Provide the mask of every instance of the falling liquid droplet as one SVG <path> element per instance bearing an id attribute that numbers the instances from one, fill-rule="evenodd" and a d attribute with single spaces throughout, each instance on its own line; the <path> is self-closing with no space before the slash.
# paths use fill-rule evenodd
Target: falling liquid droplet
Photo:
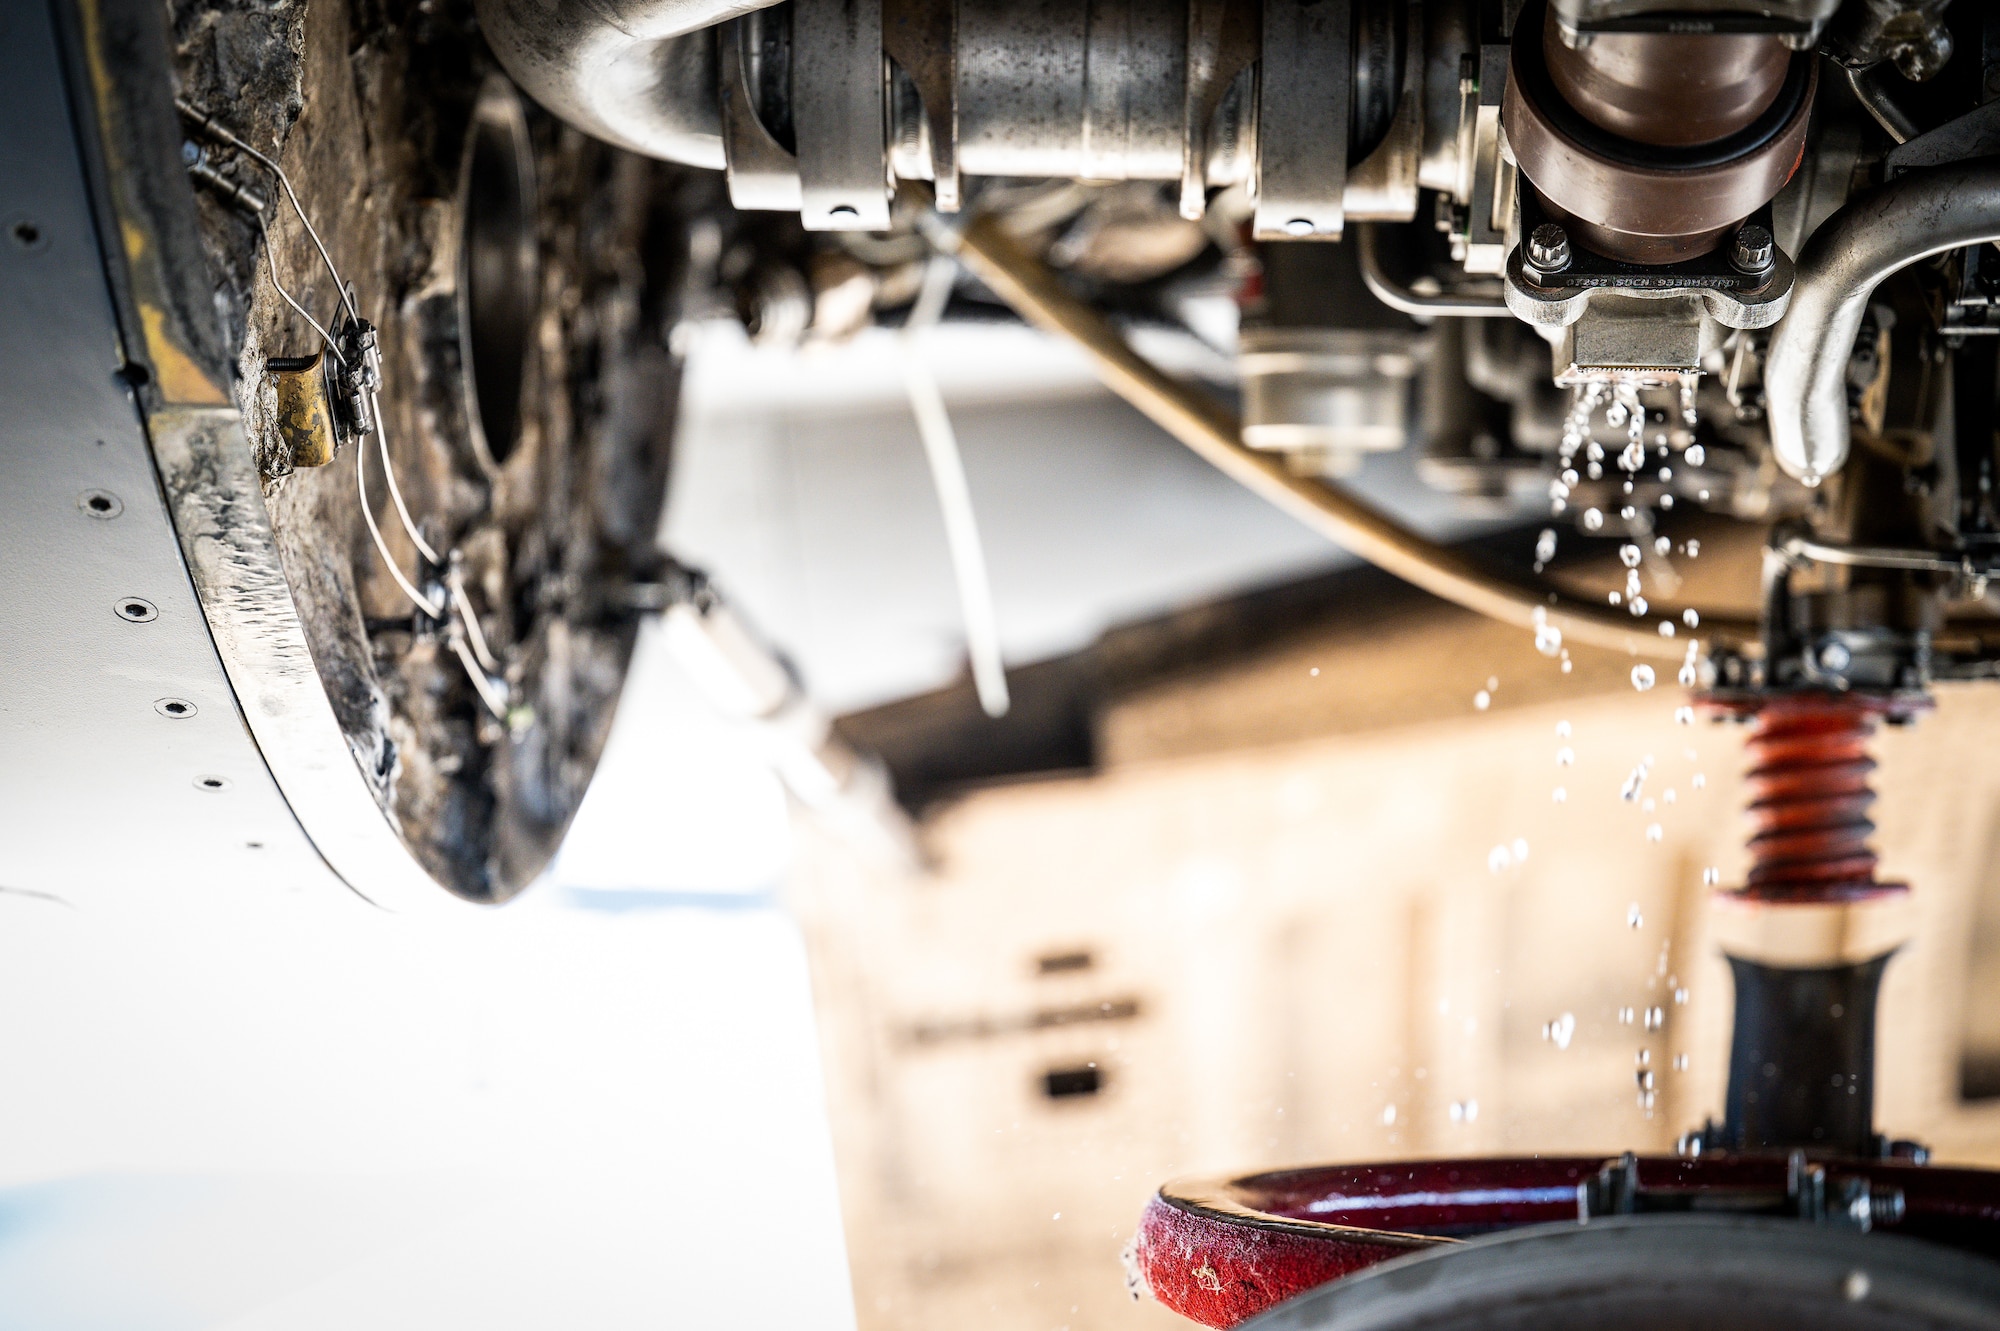
<path id="1" fill-rule="evenodd" d="M 1551 1042 L 1560 1050 L 1565 1050 L 1570 1046 L 1575 1030 L 1575 1019 L 1572 1013 L 1564 1012 L 1558 1017 L 1544 1024 L 1542 1030 L 1544 1040 Z"/>
<path id="2" fill-rule="evenodd" d="M 1650 665 L 1642 663 L 1633 667 L 1630 673 L 1631 682 L 1635 690 L 1642 692 L 1649 690 L 1654 686 L 1656 680 L 1655 671 Z"/>
<path id="3" fill-rule="evenodd" d="M 1683 665 L 1678 672 L 1677 677 L 1679 683 L 1684 687 L 1692 687 L 1696 684 L 1698 677 L 1698 671 L 1693 663 L 1689 662 Z"/>
<path id="4" fill-rule="evenodd" d="M 1546 563 L 1553 559 L 1557 550 L 1557 536 L 1554 528 L 1544 528 L 1539 534 L 1535 549 L 1536 560 Z"/>
<path id="5" fill-rule="evenodd" d="M 1719 869 L 1711 866 L 1704 869 L 1703 874 L 1703 885 L 1708 886 L 1714 886 L 1720 882 Z"/>
<path id="6" fill-rule="evenodd" d="M 1691 607 L 1683 610 L 1682 619 L 1686 626 L 1691 628 L 1699 626 L 1700 619 L 1698 611 Z"/>
<path id="7" fill-rule="evenodd" d="M 1562 786 L 1558 786 L 1553 789 L 1552 796 L 1553 803 L 1562 803 L 1566 802 L 1567 796 L 1566 788 Z"/>
<path id="8" fill-rule="evenodd" d="M 1687 1054 L 1683 1053 L 1675 1055 L 1672 1065 L 1674 1071 L 1680 1072 L 1688 1069 L 1690 1061 Z"/>
<path id="9" fill-rule="evenodd" d="M 1675 637 L 1676 629 L 1672 621 L 1668 620 L 1662 620 L 1658 626 L 1658 630 L 1661 636 L 1667 638 Z"/>
<path id="10" fill-rule="evenodd" d="M 1525 838 L 1515 838 L 1511 844 L 1513 859 L 1516 864 L 1524 863 L 1529 853 L 1529 845 Z"/>
<path id="11" fill-rule="evenodd" d="M 1511 867 L 1513 861 L 1511 852 L 1507 846 L 1503 844 L 1494 847 L 1489 853 L 1487 864 L 1490 873 L 1499 874 Z"/>
<path id="12" fill-rule="evenodd" d="M 1691 785 L 1693 789 L 1700 790 L 1705 788 L 1706 781 L 1705 774 L 1699 773 L 1695 773 L 1691 779 Z"/>
<path id="13" fill-rule="evenodd" d="M 1627 919 L 1628 927 L 1635 930 L 1640 929 L 1643 925 L 1643 914 L 1639 903 L 1632 903 L 1628 908 Z"/>
<path id="14" fill-rule="evenodd" d="M 1674 716 L 1676 723 L 1682 725 L 1691 725 L 1695 718 L 1694 709 L 1689 706 L 1680 706 L 1675 709 Z"/>
<path id="15" fill-rule="evenodd" d="M 1646 1008 L 1644 1023 L 1644 1028 L 1649 1031 L 1661 1029 L 1664 1025 L 1665 1020 L 1664 1009 L 1657 1006 Z"/>
<path id="16" fill-rule="evenodd" d="M 1603 513 L 1594 507 L 1586 510 L 1583 516 L 1583 524 L 1588 531 L 1596 531 L 1602 528 L 1604 521 Z"/>
<path id="17" fill-rule="evenodd" d="M 1474 694 L 1473 703 L 1476 710 L 1483 711 L 1487 710 L 1491 704 L 1491 696 L 1488 691 L 1483 689 Z"/>
<path id="18" fill-rule="evenodd" d="M 1685 451 L 1684 456 L 1688 465 L 1694 467 L 1702 467 L 1705 463 L 1705 448 L 1699 444 L 1692 444 Z"/>
<path id="19" fill-rule="evenodd" d="M 1558 749 L 1556 756 L 1556 762 L 1559 767 L 1566 767 L 1572 765 L 1575 759 L 1574 750 L 1567 745 Z"/>
<path id="20" fill-rule="evenodd" d="M 1618 1010 L 1617 1017 L 1618 1023 L 1622 1025 L 1632 1025 L 1635 1020 L 1635 1009 L 1631 1007 L 1623 1007 Z"/>
<path id="21" fill-rule="evenodd" d="M 1545 656 L 1555 657 L 1561 650 L 1563 640 L 1561 630 L 1553 625 L 1543 624 L 1536 628 L 1535 644 L 1539 653 Z"/>
<path id="22" fill-rule="evenodd" d="M 1642 616 L 1647 612 L 1648 604 L 1644 596 L 1633 596 L 1629 604 L 1629 612 L 1634 616 Z"/>
<path id="23" fill-rule="evenodd" d="M 1556 724 L 1555 731 L 1557 738 L 1568 738 L 1572 732 L 1571 723 L 1566 719 L 1561 719 Z"/>
<path id="24" fill-rule="evenodd" d="M 1689 996 L 1689 990 L 1685 987 L 1676 987 L 1673 993 L 1673 1000 L 1676 1005 L 1684 1005 L 1688 1002 Z"/>
<path id="25" fill-rule="evenodd" d="M 1635 570 L 1641 562 L 1643 557 L 1640 547 L 1631 543 L 1626 543 L 1620 547 L 1620 557 L 1625 566 Z"/>
<path id="26" fill-rule="evenodd" d="M 1663 826 L 1657 822 L 1648 825 L 1645 832 L 1646 840 L 1650 843 L 1660 843 L 1663 838 Z"/>
<path id="27" fill-rule="evenodd" d="M 1397 1110 L 1394 1104 L 1385 1106 L 1382 1116 L 1382 1123 L 1386 1126 L 1391 1126 L 1396 1122 Z"/>

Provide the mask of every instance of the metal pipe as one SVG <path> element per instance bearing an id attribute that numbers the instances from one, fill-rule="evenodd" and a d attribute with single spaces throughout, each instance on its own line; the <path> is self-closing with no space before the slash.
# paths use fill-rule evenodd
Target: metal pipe
<path id="1" fill-rule="evenodd" d="M 953 255 L 1030 323 L 1074 342 L 1090 356 L 1102 382 L 1218 470 L 1359 557 L 1443 599 L 1525 630 L 1556 629 L 1566 640 L 1657 659 L 1684 658 L 1688 639 L 1663 638 L 1644 620 L 1494 575 L 1461 553 L 1425 538 L 1351 494 L 1291 473 L 1284 459 L 1243 446 L 1237 417 L 1200 390 L 1178 382 L 1138 355 L 1100 314 L 1068 292 L 1043 264 L 1019 245 L 992 215 L 976 217 L 958 232 L 934 214 L 921 214 L 926 233 L 939 248 Z M 1701 612 L 1705 634 L 1752 643 L 1758 639 L 1756 624 Z"/>
<path id="2" fill-rule="evenodd" d="M 1962 246 L 2000 239 L 2000 162 L 1986 159 L 1915 171 L 1858 195 L 1815 231 L 1800 256 L 1789 310 L 1771 338 L 1764 380 L 1772 448 L 1781 468 L 1810 485 L 1840 470 L 1850 449 L 1846 370 L 1870 295 L 1881 281 L 1913 262 Z"/>
<path id="3" fill-rule="evenodd" d="M 639 153 L 709 169 L 725 167 L 718 94 L 714 25 L 773 4 L 777 0 L 475 0 L 476 15 L 489 45 L 515 82 L 541 105 L 587 133 Z"/>
<path id="4" fill-rule="evenodd" d="M 1352 227 L 1356 242 L 1360 273 L 1369 291 L 1384 304 L 1400 312 L 1421 318 L 1448 317 L 1486 318 L 1512 317 L 1511 311 L 1497 290 L 1488 296 L 1453 292 L 1428 295 L 1417 292 L 1390 276 L 1382 265 L 1379 249 L 1378 223 L 1355 223 Z"/>

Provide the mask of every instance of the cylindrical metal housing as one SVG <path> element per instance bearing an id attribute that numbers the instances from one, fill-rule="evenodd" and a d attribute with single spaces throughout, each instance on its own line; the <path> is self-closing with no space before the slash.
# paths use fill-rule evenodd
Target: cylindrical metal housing
<path id="1" fill-rule="evenodd" d="M 1179 179 L 1182 165 L 1188 18 L 1185 4 L 1107 0 L 989 0 L 959 6 L 957 44 L 959 168 L 972 175 L 1098 179 Z"/>
<path id="2" fill-rule="evenodd" d="M 1571 51 L 1555 38 L 1542 5 L 1531 5 L 1517 22 L 1501 119 L 1522 173 L 1573 237 L 1600 254 L 1628 262 L 1652 264 L 1679 261 L 1708 253 L 1741 221 L 1777 194 L 1800 162 L 1818 73 L 1812 52 L 1788 52 L 1774 90 L 1768 50 L 1740 43 L 1736 35 L 1649 33 L 1621 34 L 1602 60 Z M 1676 76 L 1673 65 L 1703 69 L 1713 62 L 1741 77 L 1744 85 L 1718 95 L 1712 77 Z M 1716 106 L 1680 115 L 1675 107 L 1695 107 L 1713 94 Z M 1615 35 L 1593 35 L 1592 47 Z"/>

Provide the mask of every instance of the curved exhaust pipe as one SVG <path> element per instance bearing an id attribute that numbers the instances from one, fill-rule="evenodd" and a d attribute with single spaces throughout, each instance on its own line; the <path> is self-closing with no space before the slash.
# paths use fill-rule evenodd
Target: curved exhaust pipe
<path id="1" fill-rule="evenodd" d="M 725 166 L 718 93 L 715 25 L 779 2 L 775 0 L 475 0 L 475 11 L 490 47 L 519 87 L 542 106 L 588 134 L 645 155 L 718 171 Z"/>
<path id="2" fill-rule="evenodd" d="M 1840 470 L 1847 459 L 1850 443 L 1846 371 L 1870 295 L 1881 281 L 1914 262 L 1952 249 L 2000 239 L 2000 161 L 1989 159 L 1913 171 L 1890 183 L 1859 194 L 1815 231 L 1800 256 L 1789 309 L 1770 341 L 1764 377 L 1771 445 L 1781 467 L 1790 475 L 1812 485 Z"/>

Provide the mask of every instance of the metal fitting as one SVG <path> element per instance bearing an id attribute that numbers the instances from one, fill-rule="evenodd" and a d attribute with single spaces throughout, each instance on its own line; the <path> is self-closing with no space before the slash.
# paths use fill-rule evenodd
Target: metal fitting
<path id="1" fill-rule="evenodd" d="M 1557 272 L 1567 267 L 1572 259 L 1568 236 L 1562 227 L 1553 223 L 1544 223 L 1534 228 L 1528 242 L 1528 259 L 1535 268 L 1543 272 Z"/>
<path id="2" fill-rule="evenodd" d="M 1731 266 L 1748 275 L 1758 275 L 1770 271 L 1775 259 L 1775 244 L 1771 232 L 1761 224 L 1749 223 L 1738 229 L 1730 253 Z"/>

